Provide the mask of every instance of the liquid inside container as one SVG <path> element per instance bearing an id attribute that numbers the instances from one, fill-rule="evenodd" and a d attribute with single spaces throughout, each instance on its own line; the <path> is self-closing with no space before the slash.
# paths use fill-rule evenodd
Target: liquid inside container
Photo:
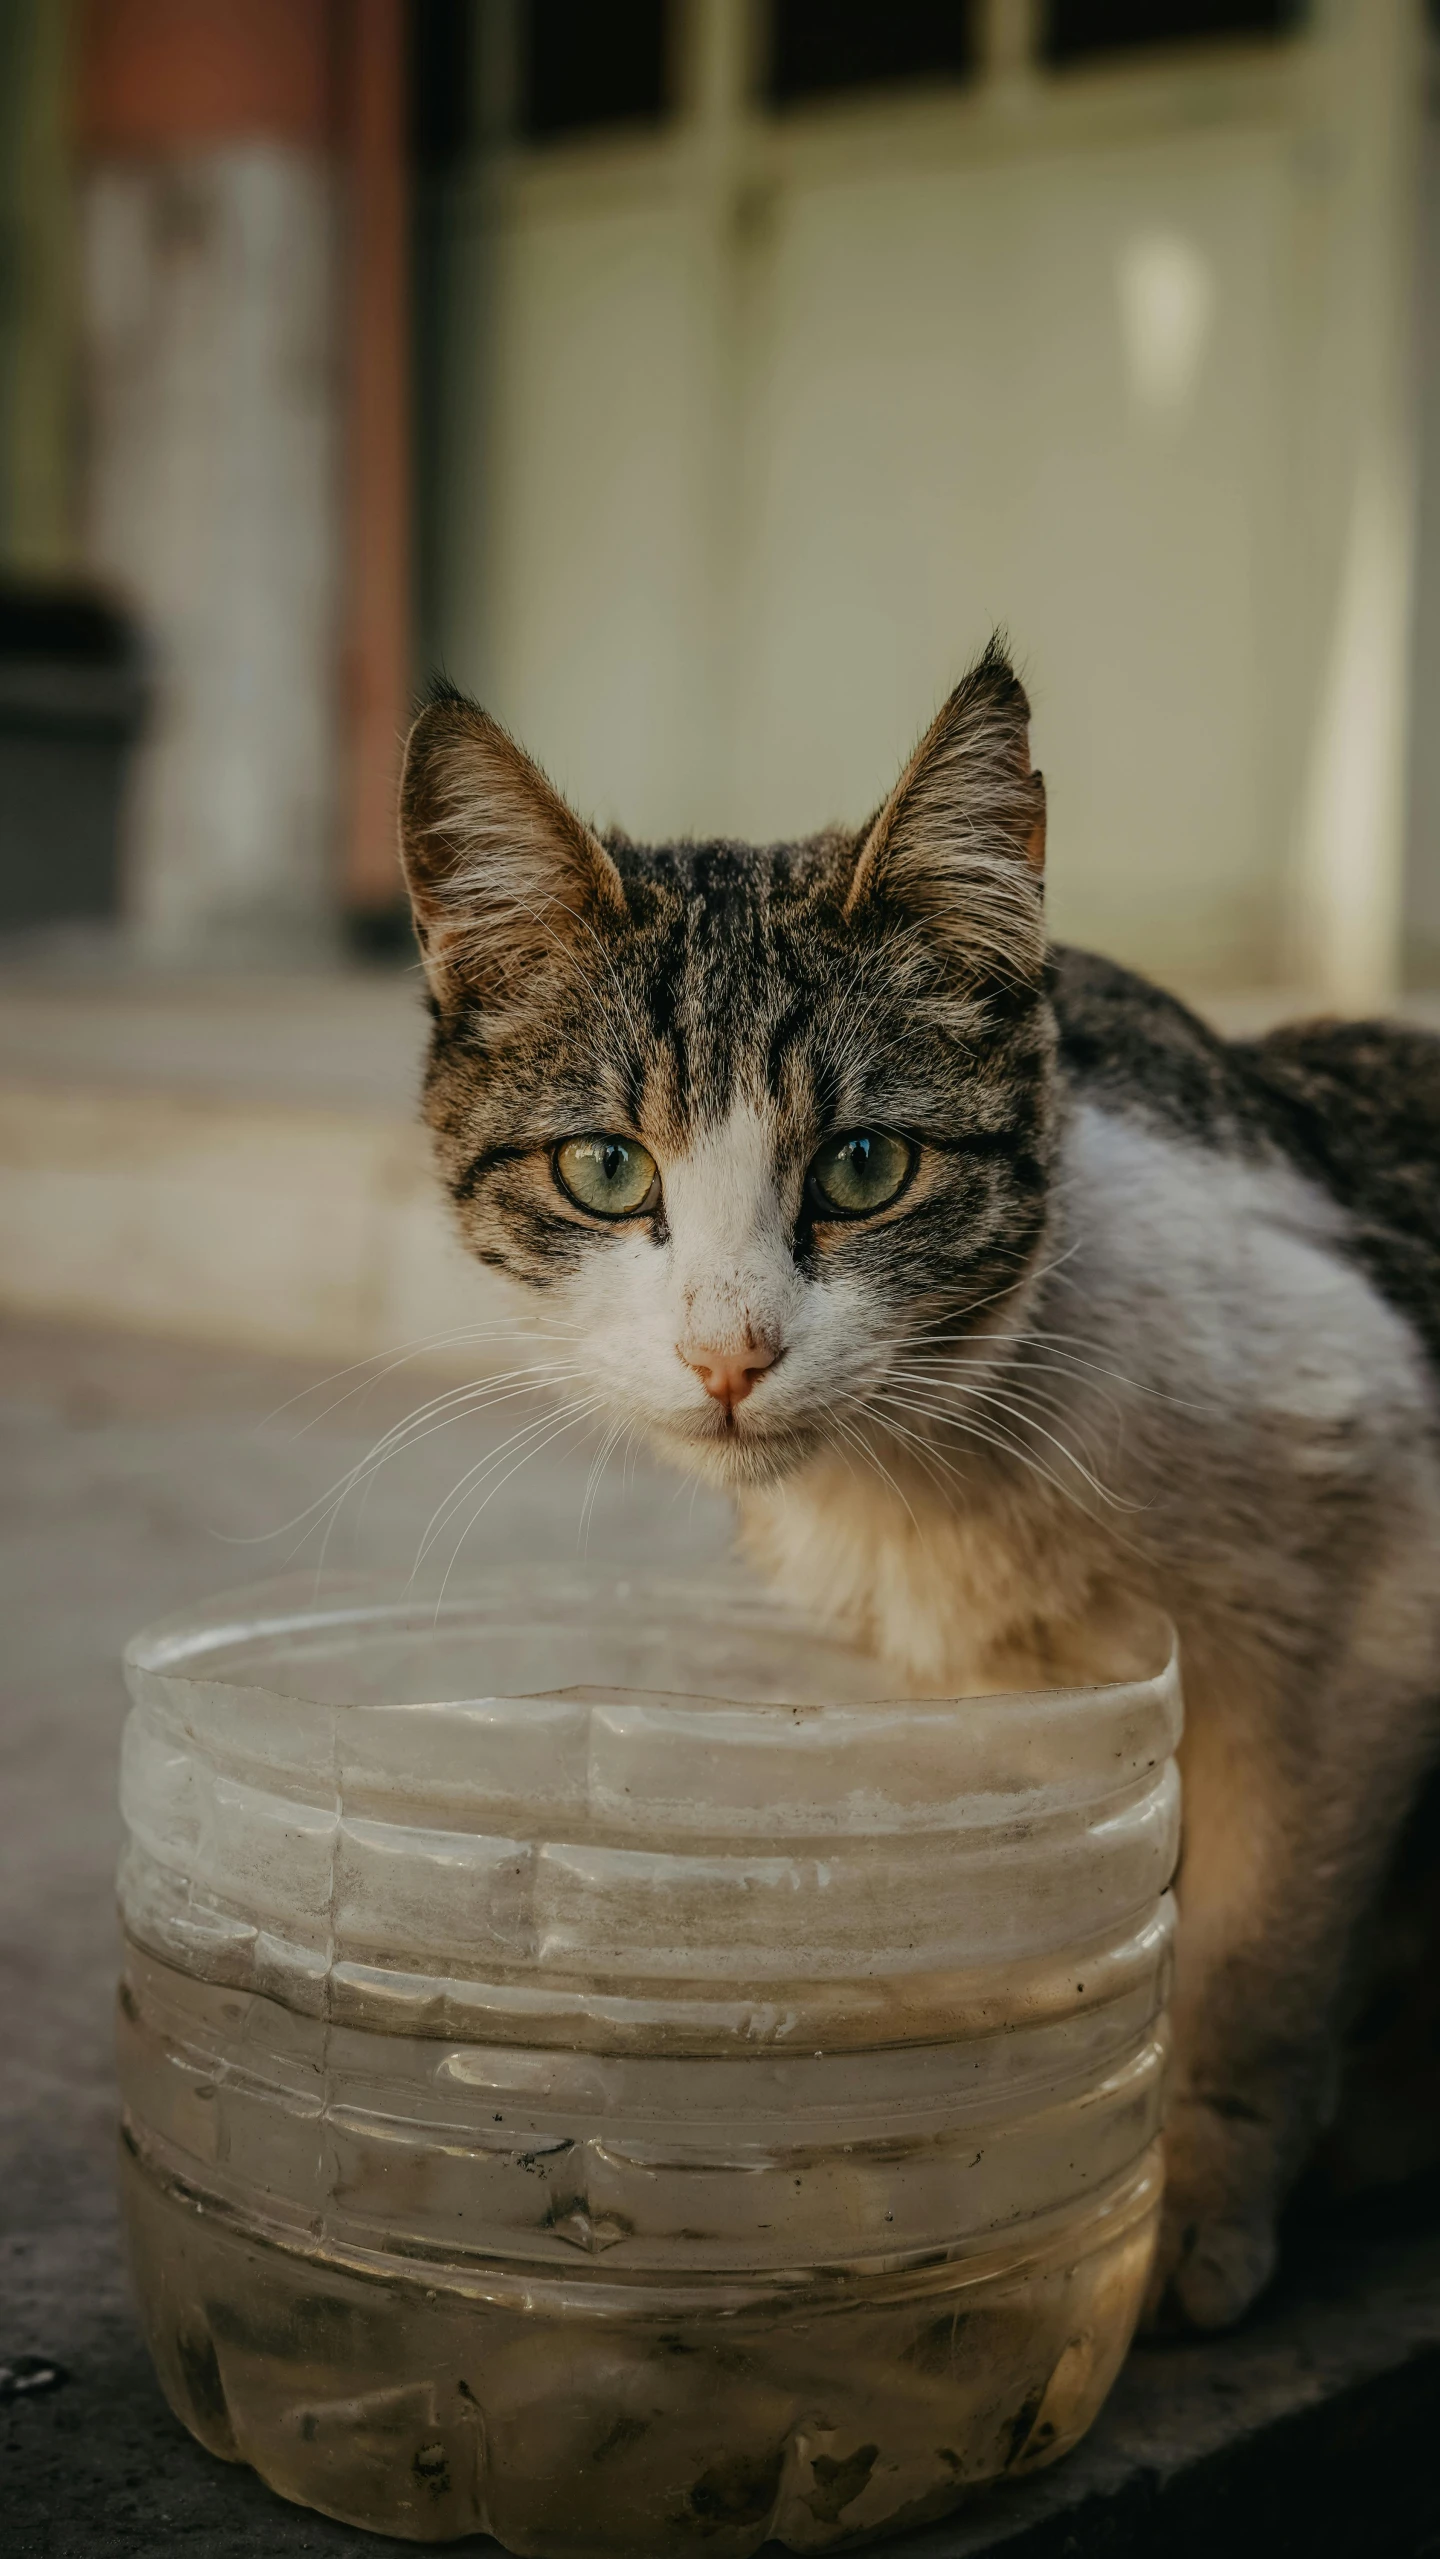
<path id="1" fill-rule="evenodd" d="M 1170 1630 L 1151 1617 L 1097 1627 L 1007 1695 L 894 1699 L 883 1670 L 759 1599 L 545 1573 L 506 1576 L 432 1609 L 370 1586 L 278 1587 L 148 1632 L 129 1648 L 121 1898 L 128 1950 L 120 2000 L 124 2189 L 135 2274 L 151 2351 L 172 2407 L 212 2452 L 251 2463 L 280 2493 L 355 2525 L 422 2542 L 489 2530 L 511 2551 L 555 2559 L 825 2549 L 943 2514 L 986 2483 L 1056 2458 L 1084 2433 L 1113 2381 L 1137 2318 L 1158 2212 L 1181 1692 Z"/>

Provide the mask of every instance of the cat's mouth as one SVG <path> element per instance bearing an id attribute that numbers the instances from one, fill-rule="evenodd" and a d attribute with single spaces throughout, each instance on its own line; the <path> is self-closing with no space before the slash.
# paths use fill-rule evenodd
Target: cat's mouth
<path id="1" fill-rule="evenodd" d="M 819 1435 L 817 1429 L 794 1420 L 764 1420 L 743 1406 L 673 1417 L 663 1428 L 663 1438 L 671 1454 L 717 1480 L 752 1483 L 785 1473 L 814 1448 Z"/>

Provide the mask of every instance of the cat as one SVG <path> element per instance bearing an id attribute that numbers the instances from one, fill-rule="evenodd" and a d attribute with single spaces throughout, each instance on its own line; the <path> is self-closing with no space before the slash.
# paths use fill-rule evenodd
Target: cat
<path id="1" fill-rule="evenodd" d="M 1323 1024 L 1232 1043 L 1124 968 L 1046 942 L 1044 781 L 1030 766 L 1028 699 L 997 638 L 952 693 L 871 821 L 766 850 L 720 841 L 645 848 L 587 826 L 493 719 L 442 683 L 410 733 L 401 794 L 401 842 L 434 1023 L 423 1101 L 462 1238 L 481 1262 L 538 1294 L 610 1413 L 738 1502 L 745 1547 L 791 1598 L 883 1654 L 901 1682 L 962 1688 L 1119 1596 L 1158 1598 L 1179 1626 L 1187 1698 L 1174 2087 L 1154 2316 L 1207 2330 L 1238 2319 L 1272 2275 L 1278 2214 L 1331 2113 L 1356 1957 L 1391 1855 L 1437 1753 L 1440 1688 L 1440 1041 L 1394 1025 Z"/>

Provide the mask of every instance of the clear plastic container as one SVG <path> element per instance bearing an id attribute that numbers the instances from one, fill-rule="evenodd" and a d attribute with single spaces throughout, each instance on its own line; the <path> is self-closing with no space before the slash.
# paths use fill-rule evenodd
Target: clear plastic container
<path id="1" fill-rule="evenodd" d="M 554 1574 L 507 1577 L 435 1609 L 354 1585 L 261 1593 L 139 1637 L 128 1653 L 121 2033 L 124 2176 L 133 2258 L 149 2343 L 172 2406 L 202 2442 L 308 2506 L 376 2531 L 437 2542 L 480 2530 L 544 2559 L 821 2549 L 945 2513 L 982 2484 L 1056 2458 L 1089 2426 L 1124 2356 L 1143 2291 L 1157 2214 L 1181 1696 L 1170 1630 L 1153 1618 L 1097 1627 L 1009 1695 L 890 1699 L 882 1670 L 758 1600 Z"/>

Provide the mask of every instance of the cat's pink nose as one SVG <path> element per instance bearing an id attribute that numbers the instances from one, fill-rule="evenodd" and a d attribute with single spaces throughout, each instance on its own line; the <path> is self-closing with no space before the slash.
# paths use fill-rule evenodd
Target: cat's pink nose
<path id="1" fill-rule="evenodd" d="M 734 1354 L 703 1349 L 688 1353 L 682 1351 L 681 1356 L 699 1378 L 707 1394 L 730 1410 L 749 1395 L 756 1381 L 776 1361 L 777 1351 L 759 1343 Z"/>

